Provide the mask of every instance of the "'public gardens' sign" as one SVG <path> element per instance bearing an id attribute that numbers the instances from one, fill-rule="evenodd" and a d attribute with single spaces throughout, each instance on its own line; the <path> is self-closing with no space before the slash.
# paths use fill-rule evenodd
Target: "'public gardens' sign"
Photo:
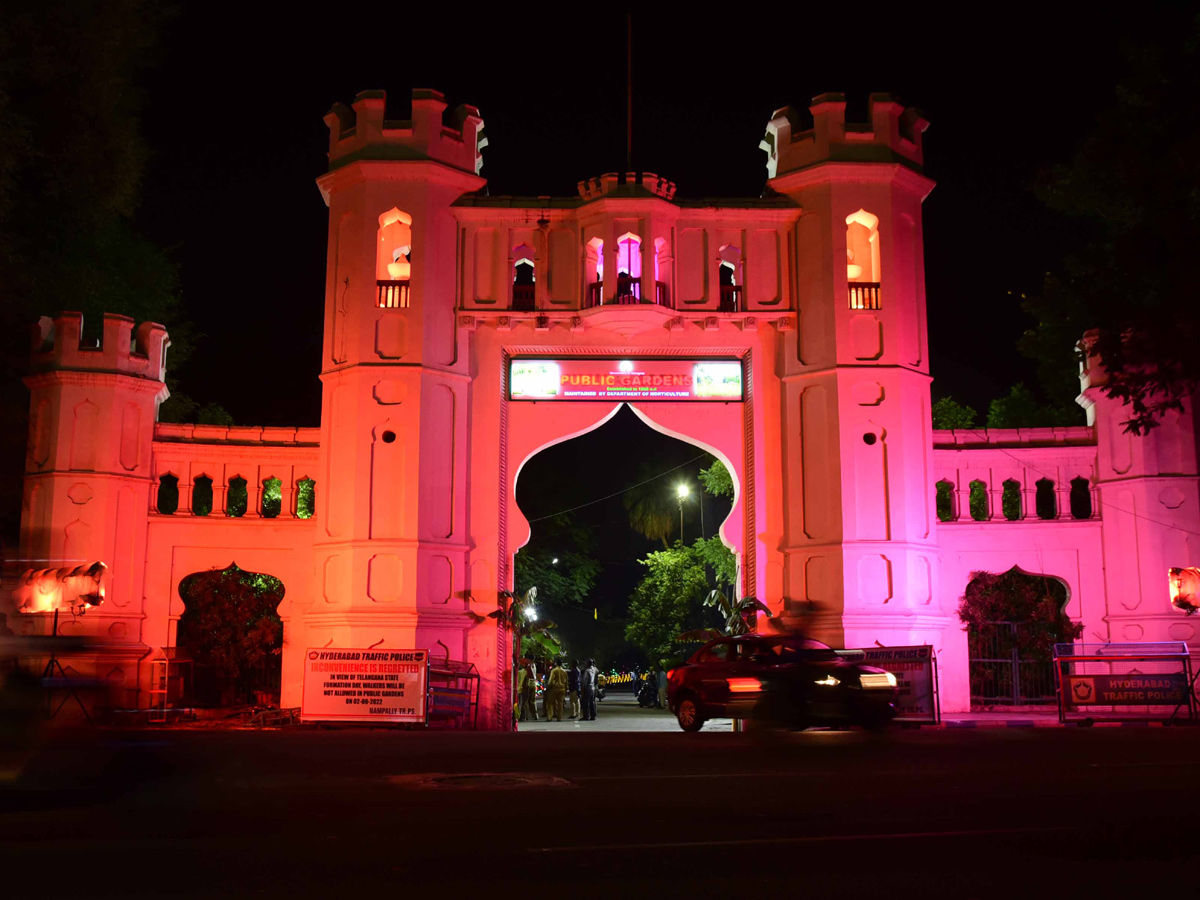
<path id="1" fill-rule="evenodd" d="M 713 401 L 727 402 L 743 400 L 743 373 L 741 361 L 732 360 L 580 358 L 514 359 L 509 362 L 509 397 L 513 400 L 545 401 L 550 400 Z"/>
<path id="2" fill-rule="evenodd" d="M 301 714 L 302 720 L 390 723 L 425 723 L 427 714 L 428 656 L 426 650 L 390 650 L 317 648 L 306 651 Z"/>

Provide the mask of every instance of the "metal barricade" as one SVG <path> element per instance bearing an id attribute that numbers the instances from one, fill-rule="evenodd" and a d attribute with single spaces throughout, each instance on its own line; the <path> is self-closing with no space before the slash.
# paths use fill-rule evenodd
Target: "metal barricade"
<path id="1" fill-rule="evenodd" d="M 1097 721 L 1121 721 L 1160 719 L 1166 724 L 1174 722 L 1185 707 L 1189 723 L 1196 720 L 1196 706 L 1190 653 L 1186 642 L 1175 642 L 1055 644 L 1054 671 L 1060 723 L 1072 722 L 1085 726 Z"/>

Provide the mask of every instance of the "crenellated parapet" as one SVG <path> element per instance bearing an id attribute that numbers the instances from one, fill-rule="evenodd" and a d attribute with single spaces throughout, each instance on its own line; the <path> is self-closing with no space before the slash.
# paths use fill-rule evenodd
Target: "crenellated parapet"
<path id="1" fill-rule="evenodd" d="M 676 189 L 676 184 L 651 172 L 628 172 L 623 174 L 615 173 L 607 173 L 578 182 L 577 187 L 579 195 L 585 202 L 611 196 L 637 197 L 651 195 L 669 201 L 673 199 Z"/>
<path id="2" fill-rule="evenodd" d="M 769 179 L 825 162 L 901 162 L 919 171 L 923 168 L 922 134 L 929 124 L 916 109 L 906 108 L 888 93 L 870 94 L 868 123 L 847 123 L 845 117 L 846 99 L 842 93 L 827 93 L 814 97 L 809 107 L 813 125 L 806 129 L 802 126 L 800 113 L 792 107 L 775 110 L 759 147 L 768 153 L 767 166 Z"/>
<path id="3" fill-rule="evenodd" d="M 447 105 L 442 93 L 427 89 L 413 89 L 411 118 L 407 120 L 385 120 L 386 92 L 380 90 L 360 92 L 350 106 L 337 102 L 324 119 L 330 131 L 329 165 L 332 170 L 358 160 L 432 160 L 477 175 L 483 166 L 482 151 L 487 145 L 482 117 L 474 106 L 460 105 L 453 112 L 453 125 L 444 124 L 444 115 Z"/>
<path id="4" fill-rule="evenodd" d="M 33 327 L 31 353 L 31 372 L 35 374 L 55 370 L 100 372 L 110 374 L 121 374 L 157 382 L 165 380 L 166 351 L 170 344 L 166 330 L 161 324 L 146 322 L 134 329 L 134 319 L 120 315 L 104 313 L 102 336 L 98 344 L 82 341 L 83 317 L 80 312 L 63 312 L 53 318 L 42 316 Z"/>

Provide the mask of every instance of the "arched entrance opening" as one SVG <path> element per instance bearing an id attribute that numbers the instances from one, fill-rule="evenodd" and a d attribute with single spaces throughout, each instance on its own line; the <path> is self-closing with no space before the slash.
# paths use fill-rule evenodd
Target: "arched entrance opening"
<path id="1" fill-rule="evenodd" d="M 742 530 L 736 523 L 742 492 L 736 463 L 723 452 L 662 424 L 663 411 L 639 409 L 620 403 L 610 406 L 575 404 L 590 421 L 532 449 L 521 463 L 515 482 L 515 513 L 525 521 L 525 538 L 513 554 L 513 584 L 518 595 L 537 587 L 536 615 L 542 628 L 522 642 L 523 654 L 545 671 L 547 661 L 561 653 L 567 660 L 594 658 L 599 669 L 608 675 L 614 698 L 630 697 L 630 673 L 673 664 L 699 646 L 675 640 L 683 632 L 722 627 L 723 617 L 703 600 L 715 588 L 731 597 L 742 594 L 739 546 Z"/>
<path id="2" fill-rule="evenodd" d="M 285 594 L 283 582 L 272 575 L 243 570 L 233 561 L 227 568 L 192 573 L 179 582 L 179 594 L 186 608 L 179 620 L 176 644 L 193 660 L 195 704 L 201 706 L 225 706 L 245 704 L 277 705 L 280 691 L 283 638 L 283 624 L 277 609 Z"/>
<path id="3" fill-rule="evenodd" d="M 959 617 L 967 629 L 972 706 L 1054 703 L 1055 693 L 1052 662 L 1053 644 L 1074 641 L 1082 631 L 1082 625 L 1072 621 L 1065 611 L 1069 598 L 1069 588 L 1065 581 L 1050 575 L 1029 573 L 1015 566 L 1002 573 L 976 572 L 966 587 L 959 610 Z"/>

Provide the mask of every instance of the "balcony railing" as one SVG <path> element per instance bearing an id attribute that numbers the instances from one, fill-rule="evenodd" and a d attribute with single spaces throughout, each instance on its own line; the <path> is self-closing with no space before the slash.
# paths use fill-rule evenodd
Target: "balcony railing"
<path id="1" fill-rule="evenodd" d="M 849 308 L 859 310 L 877 310 L 881 309 L 880 300 L 880 282 L 849 282 L 848 287 Z"/>
<path id="2" fill-rule="evenodd" d="M 377 280 L 377 307 L 387 309 L 408 308 L 410 304 L 410 285 L 408 280 Z"/>
<path id="3" fill-rule="evenodd" d="M 588 309 L 604 305 L 618 305 L 649 304 L 670 308 L 670 294 L 668 285 L 662 281 L 648 282 L 654 285 L 653 300 L 643 295 L 641 278 L 620 278 L 617 282 L 615 295 L 604 301 L 603 292 L 603 282 L 595 282 L 587 284 L 583 308 Z M 514 294 L 514 309 L 518 308 Z"/>
<path id="4" fill-rule="evenodd" d="M 624 276 L 619 276 L 617 280 L 616 292 L 612 302 L 620 304 L 636 304 L 641 302 L 641 279 Z"/>
<path id="5" fill-rule="evenodd" d="M 512 305 L 512 309 L 516 311 L 533 311 L 535 308 L 535 284 L 513 284 Z"/>
<path id="6" fill-rule="evenodd" d="M 720 285 L 720 302 L 719 311 L 724 312 L 737 312 L 744 311 L 742 307 L 742 286 L 738 285 Z"/>

